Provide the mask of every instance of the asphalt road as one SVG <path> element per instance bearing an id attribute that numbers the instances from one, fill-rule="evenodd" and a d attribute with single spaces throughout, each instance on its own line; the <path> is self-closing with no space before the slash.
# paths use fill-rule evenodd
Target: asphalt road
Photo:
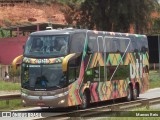
<path id="1" fill-rule="evenodd" d="M 153 98 L 160 97 L 160 88 L 153 88 L 155 89 L 151 89 L 144 93 L 145 94 L 140 94 L 140 97 L 138 98 L 147 98 L 145 99 Z"/>

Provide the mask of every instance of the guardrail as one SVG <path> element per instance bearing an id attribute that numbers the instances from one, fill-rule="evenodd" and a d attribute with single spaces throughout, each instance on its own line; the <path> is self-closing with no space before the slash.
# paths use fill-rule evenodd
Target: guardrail
<path id="1" fill-rule="evenodd" d="M 13 94 L 11 95 L 4 95 L 0 96 L 0 101 L 6 100 L 6 104 L 9 105 L 9 100 L 17 99 L 21 99 L 21 94 Z"/>
<path id="2" fill-rule="evenodd" d="M 105 113 L 113 111 L 122 111 L 131 109 L 139 107 L 146 106 L 148 108 L 152 105 L 160 104 L 160 97 L 156 97 L 158 98 L 145 99 L 139 100 L 128 102 L 121 103 L 109 105 L 99 107 L 91 108 L 83 110 L 77 110 L 73 112 L 68 112 L 57 115 L 48 116 L 48 117 L 39 118 L 38 120 L 53 119 L 53 120 L 59 118 L 67 119 L 72 118 L 72 119 L 74 118 L 78 119 L 79 117 L 81 120 L 81 117 L 91 117 L 95 116 L 99 114 Z"/>

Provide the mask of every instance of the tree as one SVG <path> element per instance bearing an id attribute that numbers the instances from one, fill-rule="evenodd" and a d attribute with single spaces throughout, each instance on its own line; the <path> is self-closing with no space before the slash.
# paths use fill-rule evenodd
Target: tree
<path id="1" fill-rule="evenodd" d="M 71 25 L 71 24 L 74 25 L 74 22 L 80 20 L 79 15 L 80 15 L 80 11 L 81 3 L 85 1 L 83 0 L 58 0 L 60 1 L 56 1 L 63 4 L 65 6 L 61 9 L 64 14 L 65 18 L 67 22 L 67 23 Z"/>
<path id="2" fill-rule="evenodd" d="M 84 27 L 88 27 L 86 28 L 92 29 L 96 28 L 97 30 L 114 31 L 124 32 L 128 32 L 131 24 L 135 25 L 136 32 L 139 33 L 143 32 L 145 30 L 149 27 L 148 24 L 151 20 L 151 16 L 150 15 L 155 9 L 159 4 L 158 4 L 157 0 L 111 0 L 84 0 L 86 1 L 82 2 L 79 10 L 80 12 L 80 19 L 77 20 L 77 24 L 81 24 Z"/>

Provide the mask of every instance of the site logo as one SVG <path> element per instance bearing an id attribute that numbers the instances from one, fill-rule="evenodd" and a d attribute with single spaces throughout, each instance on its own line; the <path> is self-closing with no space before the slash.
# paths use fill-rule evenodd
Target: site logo
<path id="1" fill-rule="evenodd" d="M 40 118 L 42 117 L 41 113 L 36 113 L 32 112 L 34 113 L 28 112 L 1 112 L 1 116 L 0 117 L 5 118 L 9 118 L 14 117 L 18 118 L 19 117 L 27 117 Z"/>

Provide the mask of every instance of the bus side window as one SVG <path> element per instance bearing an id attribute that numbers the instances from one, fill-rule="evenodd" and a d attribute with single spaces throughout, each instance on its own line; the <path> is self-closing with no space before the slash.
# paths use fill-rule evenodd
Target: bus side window
<path id="1" fill-rule="evenodd" d="M 73 60 L 69 62 L 68 69 L 68 73 L 69 71 L 68 76 L 69 84 L 75 81 L 76 79 L 76 68 L 75 64 L 76 64 L 75 60 Z"/>
<path id="2" fill-rule="evenodd" d="M 111 52 L 111 48 L 113 48 L 111 46 L 112 42 L 112 38 L 105 38 L 105 52 Z"/>
<path id="3" fill-rule="evenodd" d="M 121 52 L 125 52 L 126 50 L 127 49 L 127 51 L 129 51 L 129 47 L 128 50 L 127 47 L 128 47 L 129 41 L 129 39 L 120 39 L 120 46 Z"/>
<path id="4" fill-rule="evenodd" d="M 138 42 L 140 41 L 136 38 L 138 37 L 134 37 L 133 39 L 134 47 L 134 52 L 136 52 L 140 51 L 141 43 Z"/>
<path id="5" fill-rule="evenodd" d="M 132 46 L 131 51 L 134 52 L 138 52 L 138 48 L 136 42 L 134 41 L 130 42 L 132 43 Z"/>
<path id="6" fill-rule="evenodd" d="M 141 51 L 142 49 L 143 44 L 141 38 L 137 38 L 138 44 L 137 43 L 138 47 L 138 50 Z"/>
<path id="7" fill-rule="evenodd" d="M 98 52 L 98 50 L 97 39 L 89 39 L 88 44 L 88 46 L 91 52 Z"/>
<path id="8" fill-rule="evenodd" d="M 142 45 L 141 51 L 144 52 L 148 51 L 148 42 L 146 38 L 143 38 L 141 39 Z"/>
<path id="9" fill-rule="evenodd" d="M 112 44 L 111 49 L 112 47 L 112 52 L 120 52 L 120 41 L 118 39 L 114 39 L 112 42 Z"/>
<path id="10" fill-rule="evenodd" d="M 103 41 L 103 40 L 100 36 L 98 39 L 99 48 L 99 52 L 104 52 Z"/>
<path id="11" fill-rule="evenodd" d="M 69 60 L 68 69 L 68 83 L 70 84 L 77 80 L 79 76 L 80 70 L 81 60 L 81 56 L 80 56 L 76 58 L 70 61 Z"/>
<path id="12" fill-rule="evenodd" d="M 85 34 L 83 33 L 76 33 L 72 35 L 71 38 L 71 43 L 70 47 L 71 45 L 70 52 L 71 53 L 81 53 L 83 51 L 85 40 Z"/>

